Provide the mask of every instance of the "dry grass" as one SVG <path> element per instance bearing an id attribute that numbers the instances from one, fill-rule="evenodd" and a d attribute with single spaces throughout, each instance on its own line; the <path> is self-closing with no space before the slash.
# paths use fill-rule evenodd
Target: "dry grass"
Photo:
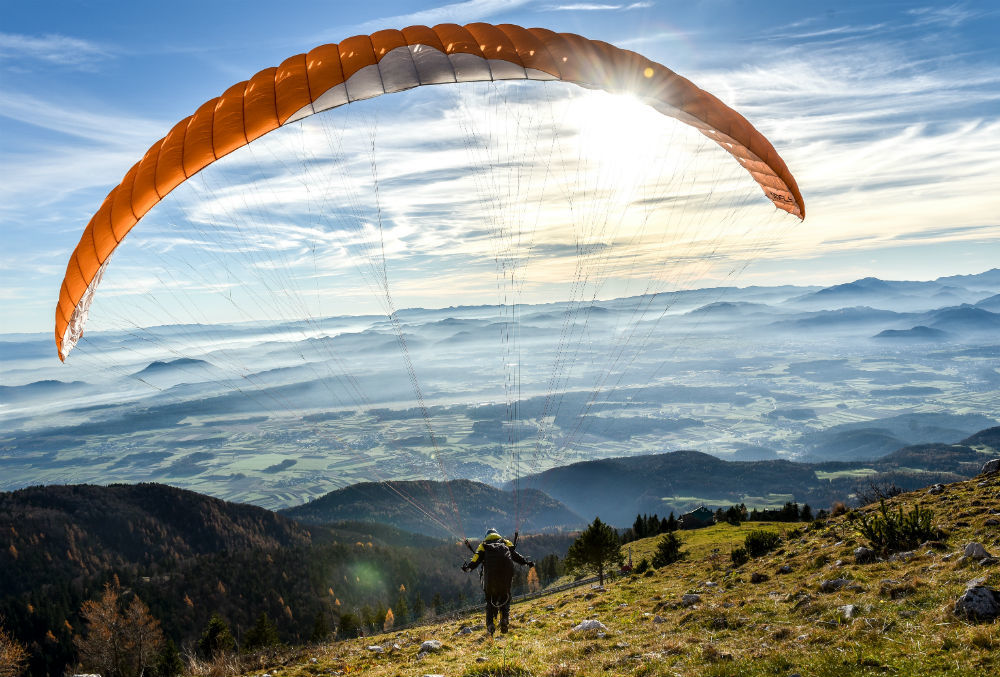
<path id="1" fill-rule="evenodd" d="M 755 524 L 738 527 L 724 525 L 682 534 L 688 557 L 645 576 L 626 577 L 608 585 L 603 593 L 579 588 L 521 604 L 513 609 L 512 633 L 492 639 L 480 634 L 458 635 L 461 626 L 480 619 L 466 619 L 407 631 L 330 644 L 269 666 L 256 666 L 247 674 L 298 677 L 333 674 L 389 677 L 438 673 L 471 677 L 511 676 L 584 677 L 612 674 L 635 677 L 809 674 L 817 677 L 853 675 L 995 675 L 1000 673 L 1000 629 L 998 623 L 974 625 L 953 616 L 954 602 L 969 580 L 986 575 L 991 585 L 1000 584 L 1000 568 L 960 563 L 958 551 L 971 541 L 980 541 L 992 552 L 1000 551 L 997 529 L 984 526 L 989 508 L 999 508 L 1000 477 L 982 487 L 979 479 L 950 485 L 940 497 L 920 492 L 898 496 L 890 502 L 908 507 L 918 501 L 935 511 L 937 525 L 949 533 L 944 548 L 921 548 L 907 561 L 854 565 L 852 551 L 862 542 L 845 517 L 836 518 L 823 528 L 794 534 L 790 525 L 769 525 L 785 537 L 777 551 L 734 569 L 728 553 Z M 608 633 L 573 633 L 572 627 L 592 617 L 607 625 Z M 848 578 L 849 585 L 833 593 L 819 592 L 821 580 Z M 653 551 L 655 538 L 631 544 L 635 561 Z M 441 652 L 419 655 L 420 642 L 434 638 L 444 642 Z M 685 607 L 680 599 L 687 592 L 701 595 L 700 603 Z M 387 648 L 381 655 L 365 650 L 372 643 Z M 766 582 L 750 583 L 754 572 L 768 575 Z M 854 605 L 851 619 L 842 607 Z M 778 572 L 783 565 L 791 566 L 791 573 Z"/>

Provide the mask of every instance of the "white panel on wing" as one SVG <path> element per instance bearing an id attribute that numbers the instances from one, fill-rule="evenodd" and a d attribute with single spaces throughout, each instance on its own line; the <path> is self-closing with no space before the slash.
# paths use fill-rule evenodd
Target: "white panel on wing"
<path id="1" fill-rule="evenodd" d="M 530 68 L 525 68 L 524 70 L 527 78 L 532 80 L 547 81 L 559 79 L 557 77 L 547 72 L 541 70 Z"/>
<path id="2" fill-rule="evenodd" d="M 313 107 L 313 104 L 308 104 L 291 115 L 283 124 L 289 124 L 309 116 L 316 112 Z"/>
<path id="3" fill-rule="evenodd" d="M 344 82 L 331 88 L 318 97 L 313 103 L 313 109 L 318 112 L 346 104 L 348 101 L 347 92 Z"/>
<path id="4" fill-rule="evenodd" d="M 347 96 L 350 101 L 354 101 L 371 98 L 384 93 L 384 91 L 378 65 L 373 64 L 360 69 L 349 78 L 345 83 L 347 87 Z"/>
<path id="5" fill-rule="evenodd" d="M 490 81 L 492 77 L 488 63 L 483 57 L 465 53 L 454 53 L 448 56 L 453 66 L 456 78 L 459 82 Z"/>
<path id="6" fill-rule="evenodd" d="M 526 77 L 525 69 L 521 66 L 504 60 L 496 59 L 490 59 L 488 63 L 494 80 L 525 79 Z"/>
<path id="7" fill-rule="evenodd" d="M 420 82 L 413 60 L 409 46 L 403 46 L 392 50 L 381 58 L 378 64 L 385 93 L 396 92 L 418 86 Z"/>
<path id="8" fill-rule="evenodd" d="M 413 45 L 409 48 L 421 84 L 438 84 L 456 81 L 454 70 L 448 56 L 436 48 L 425 45 Z"/>

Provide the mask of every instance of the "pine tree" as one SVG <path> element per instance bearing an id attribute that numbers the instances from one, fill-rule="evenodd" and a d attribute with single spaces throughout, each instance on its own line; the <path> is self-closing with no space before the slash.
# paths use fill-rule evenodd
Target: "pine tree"
<path id="1" fill-rule="evenodd" d="M 673 563 L 681 559 L 685 554 L 680 550 L 681 544 L 681 540 L 675 532 L 670 532 L 662 536 L 657 543 L 657 549 L 652 560 L 652 565 L 657 568 Z"/>
<path id="2" fill-rule="evenodd" d="M 234 651 L 236 646 L 235 640 L 227 623 L 219 614 L 215 613 L 211 617 L 198 642 L 198 650 L 200 655 L 207 660 L 211 660 L 215 658 Z"/>
<path id="3" fill-rule="evenodd" d="M 413 601 L 413 620 L 419 620 L 424 616 L 426 605 L 420 593 L 415 591 Z"/>
<path id="4" fill-rule="evenodd" d="M 395 617 L 393 613 L 391 606 L 386 612 L 384 619 L 382 628 L 384 632 L 391 631 L 394 626 L 395 622 Z"/>
<path id="5" fill-rule="evenodd" d="M 667 523 L 665 531 L 669 533 L 672 532 L 677 531 L 679 526 L 677 521 L 674 515 L 673 511 L 671 511 L 667 520 Z"/>
<path id="6" fill-rule="evenodd" d="M 168 639 L 158 655 L 154 666 L 153 675 L 156 677 L 180 677 L 185 669 L 185 666 L 179 651 L 173 640 Z"/>
<path id="7" fill-rule="evenodd" d="M 633 525 L 632 529 L 635 535 L 635 539 L 639 539 L 644 538 L 645 534 L 645 527 L 646 523 L 642 515 L 637 514 L 636 519 Z"/>
<path id="8" fill-rule="evenodd" d="M 319 643 L 324 641 L 329 637 L 331 630 L 325 614 L 322 610 L 316 614 L 314 621 L 313 628 L 310 638 L 310 642 L 315 643 Z"/>
<path id="9" fill-rule="evenodd" d="M 407 623 L 409 619 L 409 610 L 406 598 L 405 590 L 400 592 L 399 596 L 397 598 L 394 608 L 396 622 L 401 625 Z"/>
<path id="10" fill-rule="evenodd" d="M 246 633 L 243 637 L 242 649 L 248 651 L 253 651 L 280 644 L 277 629 L 273 622 L 268 617 L 266 612 L 261 612 L 257 617 L 255 623 Z"/>
<path id="11" fill-rule="evenodd" d="M 813 516 L 811 507 L 807 504 L 802 506 L 800 514 L 800 519 L 805 522 L 813 522 Z"/>
<path id="12" fill-rule="evenodd" d="M 619 537 L 612 526 L 602 523 L 598 516 L 581 534 L 570 547 L 564 562 L 567 569 L 574 572 L 595 571 L 598 575 L 600 584 L 603 585 L 605 573 L 612 567 L 621 565 L 624 559 L 620 551 Z"/>

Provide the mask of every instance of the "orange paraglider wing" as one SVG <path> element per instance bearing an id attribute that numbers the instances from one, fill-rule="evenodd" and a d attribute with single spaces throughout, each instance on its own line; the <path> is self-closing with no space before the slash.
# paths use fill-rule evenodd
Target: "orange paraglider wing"
<path id="1" fill-rule="evenodd" d="M 769 141 L 736 111 L 667 68 L 636 53 L 576 35 L 520 26 L 475 23 L 466 25 L 415 26 L 354 37 L 290 57 L 275 68 L 265 69 L 200 106 L 194 114 L 180 121 L 131 168 L 92 217 L 68 263 L 56 311 L 55 337 L 59 358 L 63 360 L 82 335 L 91 301 L 112 253 L 139 219 L 178 185 L 218 159 L 285 124 L 346 103 L 428 84 L 515 79 L 560 80 L 614 93 L 630 93 L 657 110 L 693 126 L 718 143 L 741 163 L 777 207 L 803 219 L 806 209 L 794 178 Z"/>

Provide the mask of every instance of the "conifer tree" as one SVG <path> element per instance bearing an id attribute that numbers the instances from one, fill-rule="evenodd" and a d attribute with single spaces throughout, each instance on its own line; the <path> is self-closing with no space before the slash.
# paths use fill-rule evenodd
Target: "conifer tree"
<path id="1" fill-rule="evenodd" d="M 261 612 L 257 617 L 255 623 L 246 633 L 243 637 L 242 650 L 253 651 L 280 644 L 280 640 L 278 636 L 277 628 L 274 623 L 270 620 L 265 612 Z"/>
<path id="2" fill-rule="evenodd" d="M 415 591 L 413 601 L 413 620 L 419 620 L 424 616 L 426 605 L 420 593 Z"/>
<path id="3" fill-rule="evenodd" d="M 677 521 L 674 515 L 673 511 L 671 511 L 667 520 L 665 532 L 672 532 L 677 531 L 679 526 Z"/>
<path id="4" fill-rule="evenodd" d="M 313 629 L 310 638 L 310 642 L 315 643 L 319 643 L 324 641 L 330 636 L 330 627 L 325 614 L 323 611 L 318 611 L 314 620 Z"/>
<path id="5" fill-rule="evenodd" d="M 394 609 L 396 622 L 400 624 L 405 624 L 409 619 L 409 609 L 407 604 L 405 591 L 401 591 L 393 608 Z"/>
<path id="6" fill-rule="evenodd" d="M 211 617 L 198 643 L 199 654 L 204 658 L 210 660 L 235 650 L 236 643 L 227 622 L 216 612 Z"/>
<path id="7" fill-rule="evenodd" d="M 624 559 L 620 551 L 619 537 L 613 527 L 604 523 L 597 517 L 580 535 L 570 547 L 564 562 L 567 569 L 574 572 L 595 571 L 598 575 L 600 584 L 603 585 L 605 573 L 612 567 L 620 566 Z"/>

